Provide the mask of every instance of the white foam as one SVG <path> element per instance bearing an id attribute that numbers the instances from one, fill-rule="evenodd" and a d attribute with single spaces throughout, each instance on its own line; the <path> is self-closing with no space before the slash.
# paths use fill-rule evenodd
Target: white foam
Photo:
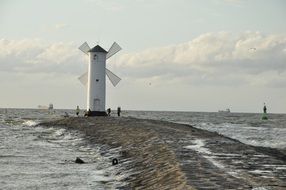
<path id="1" fill-rule="evenodd" d="M 224 153 L 216 153 L 213 155 L 217 156 L 228 157 L 239 157 L 242 156 L 238 154 Z"/>
<path id="2" fill-rule="evenodd" d="M 207 158 L 211 163 L 212 161 L 212 164 L 221 169 L 224 169 L 226 167 L 224 165 L 214 159 L 213 157 L 205 156 L 205 158 Z"/>
<path id="3" fill-rule="evenodd" d="M 64 129 L 59 129 L 54 132 L 55 136 L 60 136 L 64 135 L 64 134 L 66 130 Z"/>
<path id="4" fill-rule="evenodd" d="M 256 154 L 257 155 L 253 155 L 253 157 L 264 158 L 270 157 L 268 155 Z"/>
<path id="5" fill-rule="evenodd" d="M 185 148 L 194 150 L 200 153 L 208 154 L 212 154 L 208 149 L 204 147 L 205 143 L 204 140 L 200 139 L 197 139 L 191 142 L 195 144 L 194 145 L 190 145 L 183 147 Z"/>
<path id="6" fill-rule="evenodd" d="M 260 170 L 252 170 L 254 171 L 249 171 L 249 173 L 262 174 L 268 173 L 272 173 L 272 171 Z"/>
<path id="7" fill-rule="evenodd" d="M 256 188 L 252 188 L 252 190 L 270 190 L 268 188 L 264 187 L 254 187 Z"/>
<path id="8" fill-rule="evenodd" d="M 28 127 L 34 126 L 38 124 L 39 123 L 33 120 L 27 120 L 23 122 L 24 127 L 25 126 L 30 126 Z"/>
<path id="9" fill-rule="evenodd" d="M 275 169 L 279 170 L 286 170 L 286 166 L 280 166 Z"/>
<path id="10" fill-rule="evenodd" d="M 215 160 L 213 156 L 209 156 L 214 154 L 208 149 L 204 147 L 205 143 L 203 139 L 197 139 L 191 142 L 195 145 L 190 145 L 183 147 L 185 148 L 195 150 L 197 152 L 201 153 L 203 156 L 204 157 L 214 165 L 219 168 L 222 169 L 226 168 L 225 167 L 225 166 L 216 160 Z"/>
<path id="11" fill-rule="evenodd" d="M 227 173 L 232 176 L 236 178 L 242 178 L 238 175 L 240 174 L 236 171 L 228 171 Z"/>
<path id="12" fill-rule="evenodd" d="M 230 175 L 237 178 L 240 178 L 239 170 L 234 171 L 230 168 L 228 168 L 223 164 L 217 160 L 216 161 L 216 156 L 223 156 L 221 155 L 228 157 L 236 157 L 240 155 L 236 154 L 233 154 L 213 153 L 207 148 L 203 147 L 205 146 L 205 141 L 202 139 L 198 139 L 191 141 L 194 144 L 183 147 L 185 148 L 194 150 L 197 152 L 201 153 L 204 158 L 205 158 L 215 166 L 220 169 L 224 170 L 225 171 Z"/>

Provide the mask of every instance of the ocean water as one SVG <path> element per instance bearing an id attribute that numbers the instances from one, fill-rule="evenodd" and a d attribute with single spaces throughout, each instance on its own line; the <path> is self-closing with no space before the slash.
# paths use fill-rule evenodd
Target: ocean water
<path id="1" fill-rule="evenodd" d="M 22 189 L 74 189 L 78 190 L 83 189 L 118 189 L 125 184 L 124 179 L 128 176 L 122 165 L 112 166 L 112 159 L 118 156 L 119 150 L 108 149 L 104 154 L 100 145 L 92 145 L 88 144 L 81 134 L 74 131 L 68 131 L 60 128 L 34 126 L 40 122 L 61 117 L 65 111 L 72 112 L 68 110 L 58 110 L 54 113 L 50 113 L 46 110 L 8 109 L 0 109 L 0 189 Z M 85 164 L 79 164 L 73 163 L 77 156 L 85 161 Z"/>
<path id="2" fill-rule="evenodd" d="M 282 149 L 286 149 L 286 114 L 268 114 L 269 120 L 261 120 L 262 114 L 258 113 L 242 113 L 200 112 L 173 112 L 151 111 L 126 111 L 122 114 L 125 116 L 129 116 L 139 118 L 160 120 L 173 122 L 176 123 L 188 124 L 198 128 L 216 132 L 225 136 L 232 138 L 249 145 L 268 147 Z"/>
<path id="3" fill-rule="evenodd" d="M 51 113 L 46 110 L 30 109 L 0 109 L 0 189 L 91 189 L 119 189 L 126 184 L 126 179 L 132 171 L 126 171 L 123 164 L 112 166 L 112 158 L 119 156 L 120 150 L 116 149 L 103 152 L 107 148 L 101 147 L 104 145 L 91 145 L 87 141 L 80 133 L 52 127 L 48 128 L 35 125 L 41 122 L 62 117 L 67 113 L 70 115 L 75 115 L 75 110 L 56 110 Z M 282 149 L 286 149 L 286 114 L 269 114 L 269 121 L 261 120 L 261 114 L 243 113 L 217 113 L 195 112 L 165 112 L 143 111 L 123 111 L 121 116 L 161 120 L 179 123 L 189 124 L 195 127 L 217 132 L 224 135 L 238 140 L 244 143 L 256 146 L 262 146 Z M 85 164 L 75 164 L 74 161 L 77 156 L 88 162 Z M 198 141 L 196 147 L 188 147 L 206 151 L 199 146 L 203 142 Z M 111 114 L 116 117 L 115 110 Z"/>

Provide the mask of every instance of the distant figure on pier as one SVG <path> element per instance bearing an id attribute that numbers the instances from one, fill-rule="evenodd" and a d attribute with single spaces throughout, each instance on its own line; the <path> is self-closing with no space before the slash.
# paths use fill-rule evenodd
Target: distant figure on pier
<path id="1" fill-rule="evenodd" d="M 84 116 L 85 117 L 86 117 L 90 116 L 91 112 L 90 108 L 87 112 L 85 109 Z"/>
<path id="2" fill-rule="evenodd" d="M 267 109 L 265 104 L 264 102 L 263 113 L 266 114 L 267 113 Z"/>
<path id="3" fill-rule="evenodd" d="M 267 113 L 267 109 L 265 103 L 264 104 L 263 109 L 263 113 L 262 120 L 268 120 Z"/>
<path id="4" fill-rule="evenodd" d="M 121 111 L 121 107 L 118 107 L 117 110 L 117 114 L 119 118 Z"/>
<path id="5" fill-rule="evenodd" d="M 110 116 L 111 112 L 111 108 L 108 108 L 107 111 L 107 115 Z"/>
<path id="6" fill-rule="evenodd" d="M 77 106 L 76 111 L 76 115 L 79 116 L 80 110 L 79 106 Z"/>
<path id="7" fill-rule="evenodd" d="M 64 117 L 69 117 L 69 114 L 66 112 L 64 112 Z"/>

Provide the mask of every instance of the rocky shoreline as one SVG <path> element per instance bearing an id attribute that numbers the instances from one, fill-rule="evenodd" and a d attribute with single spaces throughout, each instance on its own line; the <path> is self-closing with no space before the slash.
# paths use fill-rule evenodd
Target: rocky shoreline
<path id="1" fill-rule="evenodd" d="M 154 120 L 138 119 L 127 117 L 72 117 L 41 123 L 40 126 L 57 127 L 61 127 L 80 131 L 86 135 L 89 143 L 93 143 L 106 145 L 110 148 L 120 148 L 120 152 L 119 165 L 123 161 L 132 160 L 125 166 L 133 170 L 133 174 L 126 179 L 128 185 L 121 189 L 233 189 L 286 189 L 286 155 L 285 150 L 277 150 L 269 148 L 249 146 L 232 139 L 223 136 L 216 133 L 206 131 L 187 125 Z"/>

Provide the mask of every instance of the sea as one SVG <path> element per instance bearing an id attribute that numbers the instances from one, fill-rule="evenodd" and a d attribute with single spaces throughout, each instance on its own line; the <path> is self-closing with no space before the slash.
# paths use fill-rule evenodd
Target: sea
<path id="1" fill-rule="evenodd" d="M 0 189 L 70 189 L 119 189 L 124 186 L 128 177 L 131 173 L 125 171 L 124 165 L 112 166 L 112 159 L 118 156 L 118 150 L 110 150 L 106 153 L 103 153 L 104 145 L 89 144 L 83 135 L 76 131 L 70 131 L 55 127 L 42 127 L 38 124 L 42 122 L 61 118 L 67 115 L 71 116 L 75 116 L 75 110 L 54 110 L 28 109 L 6 109 L 4 108 L 0 110 Z M 197 128 L 216 132 L 225 136 L 238 140 L 243 143 L 255 146 L 271 147 L 277 149 L 286 149 L 286 114 L 268 114 L 268 120 L 262 120 L 262 113 L 256 113 L 194 112 L 140 111 L 127 111 L 123 110 L 122 117 L 133 117 L 145 119 L 153 119 L 191 125 Z M 73 161 L 79 156 L 87 164 L 77 164 Z M 115 111 L 112 111 L 112 116 L 117 117 Z"/>
<path id="2" fill-rule="evenodd" d="M 259 146 L 275 148 L 280 149 L 286 149 L 286 114 L 267 114 L 269 120 L 262 120 L 263 113 L 239 113 L 217 112 L 177 112 L 155 111 L 126 111 L 125 115 L 138 118 L 160 120 L 190 125 L 194 127 L 218 133 L 231 138 L 238 140 L 243 143 L 255 146 Z"/>

